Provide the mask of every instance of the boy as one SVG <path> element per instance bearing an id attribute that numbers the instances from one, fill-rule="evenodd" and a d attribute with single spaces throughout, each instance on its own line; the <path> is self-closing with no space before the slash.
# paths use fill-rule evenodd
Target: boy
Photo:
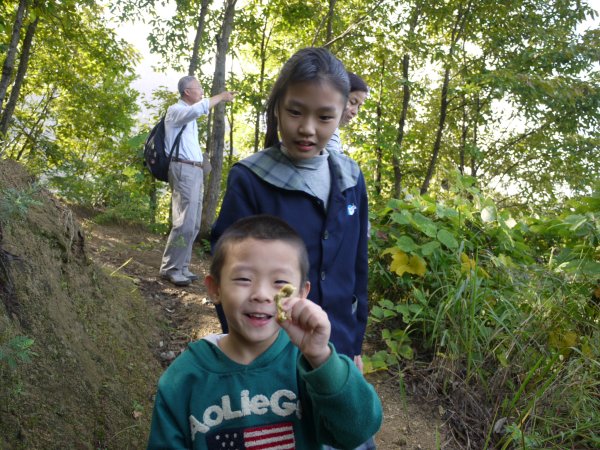
<path id="1" fill-rule="evenodd" d="M 205 283 L 211 299 L 222 306 L 229 325 L 229 334 L 212 335 L 190 345 L 188 350 L 178 357 L 161 377 L 155 404 L 148 448 L 234 449 L 267 448 L 316 450 L 325 444 L 343 448 L 354 448 L 378 431 L 382 418 L 381 404 L 372 386 L 368 384 L 350 359 L 337 353 L 329 341 L 331 326 L 326 313 L 318 305 L 306 299 L 310 289 L 307 252 L 301 237 L 285 222 L 272 216 L 261 215 L 247 217 L 238 221 L 225 231 L 216 244 L 212 263 Z M 274 297 L 286 283 L 297 287 L 297 295 L 281 301 L 287 318 L 279 324 Z"/>

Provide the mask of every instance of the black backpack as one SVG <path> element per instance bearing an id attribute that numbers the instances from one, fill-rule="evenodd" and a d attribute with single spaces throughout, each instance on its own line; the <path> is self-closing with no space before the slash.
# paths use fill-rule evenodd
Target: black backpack
<path id="1" fill-rule="evenodd" d="M 182 133 L 186 126 L 184 125 L 174 141 L 173 146 L 168 156 L 165 150 L 165 129 L 164 120 L 164 115 L 157 124 L 152 128 L 144 145 L 144 164 L 155 178 L 168 183 L 168 175 L 170 162 L 173 155 L 173 150 L 177 149 L 174 156 L 178 157 L 179 153 L 179 144 Z"/>

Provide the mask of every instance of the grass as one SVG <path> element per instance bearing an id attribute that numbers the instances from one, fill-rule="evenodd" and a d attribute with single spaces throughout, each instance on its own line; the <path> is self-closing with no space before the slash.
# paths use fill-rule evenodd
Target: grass
<path id="1" fill-rule="evenodd" d="M 367 370 L 392 369 L 399 363 L 406 374 L 416 374 L 444 403 L 446 420 L 459 447 L 477 449 L 598 448 L 600 441 L 600 300 L 594 297 L 599 290 L 596 278 L 599 272 L 600 218 L 597 211 L 580 211 L 575 220 L 572 211 L 545 221 L 536 217 L 534 229 L 521 220 L 508 227 L 510 216 L 499 212 L 497 222 L 484 221 L 478 210 L 492 207 L 488 200 L 474 196 L 473 201 L 451 199 L 444 207 L 444 216 L 436 216 L 439 205 L 432 199 L 415 197 L 408 202 L 394 201 L 373 221 L 374 237 L 371 241 L 371 325 L 382 332 L 386 348 L 367 359 Z M 386 255 L 399 253 L 422 258 L 427 268 L 422 273 L 398 271 Z M 458 206 L 455 214 L 448 214 L 454 200 Z M 412 351 L 397 351 L 408 346 Z"/>

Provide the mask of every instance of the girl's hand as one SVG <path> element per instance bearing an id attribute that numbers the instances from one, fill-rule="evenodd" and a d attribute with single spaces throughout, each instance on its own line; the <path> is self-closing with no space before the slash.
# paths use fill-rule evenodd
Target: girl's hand
<path id="1" fill-rule="evenodd" d="M 301 352 L 313 368 L 319 367 L 328 359 L 331 354 L 331 350 L 328 344 L 331 331 L 331 325 L 327 315 L 320 306 L 307 299 L 299 297 L 291 297 L 282 300 L 282 308 L 285 312 L 287 316 L 286 320 L 280 322 L 280 326 L 286 331 L 291 341 L 299 348 Z"/>

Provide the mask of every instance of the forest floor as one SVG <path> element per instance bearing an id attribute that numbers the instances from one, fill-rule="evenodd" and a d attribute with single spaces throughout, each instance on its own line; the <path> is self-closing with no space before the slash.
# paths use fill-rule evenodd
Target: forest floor
<path id="1" fill-rule="evenodd" d="M 165 368 L 179 354 L 184 351 L 188 343 L 210 333 L 221 332 L 212 304 L 209 301 L 202 282 L 196 282 L 187 287 L 178 288 L 163 280 L 157 275 L 165 240 L 162 236 L 152 234 L 140 228 L 120 225 L 100 225 L 88 219 L 79 211 L 85 233 L 89 254 L 95 262 L 132 279 L 139 289 L 143 297 L 155 307 L 150 309 L 158 311 L 162 324 L 155 334 L 162 336 L 153 346 L 155 354 Z M 402 393 L 398 381 L 398 376 L 387 372 L 380 372 L 366 376 L 375 387 L 384 405 L 384 423 L 375 438 L 379 450 L 406 449 L 422 449 L 451 448 L 439 407 L 416 394 Z M 192 271 L 201 275 L 206 273 L 210 258 L 202 252 L 200 246 L 196 246 L 192 261 Z"/>

